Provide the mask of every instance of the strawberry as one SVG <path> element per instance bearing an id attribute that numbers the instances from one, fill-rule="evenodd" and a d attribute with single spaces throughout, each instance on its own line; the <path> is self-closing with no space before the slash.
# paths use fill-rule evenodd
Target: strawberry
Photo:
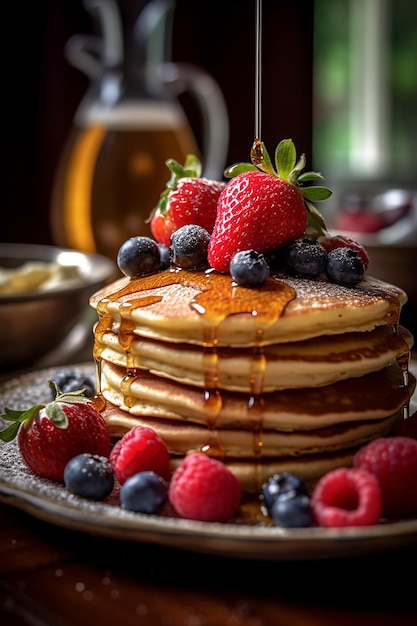
<path id="1" fill-rule="evenodd" d="M 318 241 L 325 249 L 327 253 L 337 248 L 342 247 L 346 247 L 358 252 L 364 265 L 364 268 L 367 269 L 369 264 L 369 257 L 364 247 L 360 243 L 353 239 L 347 236 L 343 235 L 333 235 L 329 236 L 319 237 Z"/>
<path id="2" fill-rule="evenodd" d="M 111 443 L 105 420 L 95 408 L 89 399 L 82 395 L 82 391 L 75 391 L 62 394 L 54 382 L 50 380 L 50 387 L 54 386 L 56 393 L 55 400 L 47 404 L 38 404 L 24 411 L 13 410 L 6 408 L 1 418 L 12 423 L 0 432 L 0 439 L 7 442 L 18 436 L 18 443 L 23 460 L 32 471 L 45 478 L 59 481 L 63 481 L 64 469 L 70 460 L 83 452 L 106 457 L 110 455 Z"/>
<path id="3" fill-rule="evenodd" d="M 150 226 L 153 236 L 160 243 L 170 247 L 172 233 L 183 225 L 194 224 L 201 226 L 211 234 L 216 217 L 218 197 L 225 186 L 224 182 L 210 180 L 205 178 L 201 178 L 201 164 L 198 158 L 193 155 L 187 155 L 184 167 L 173 159 L 167 159 L 166 163 L 171 172 L 171 177 L 167 184 L 167 188 L 162 192 L 159 201 L 150 218 Z"/>
<path id="4" fill-rule="evenodd" d="M 320 174 L 313 172 L 301 173 L 305 165 L 304 154 L 297 162 L 295 147 L 291 139 L 280 141 L 275 153 L 275 170 L 263 142 L 256 140 L 251 155 L 252 163 L 241 163 L 232 166 L 225 171 L 225 176 L 232 179 L 221 193 L 218 204 L 217 215 L 208 250 L 208 259 L 211 266 L 219 272 L 228 273 L 231 259 L 238 252 L 252 249 L 259 253 L 268 254 L 281 246 L 302 236 L 308 227 L 313 235 L 325 235 L 324 219 L 309 201 L 324 200 L 331 195 L 330 190 L 320 186 L 310 187 L 303 184 L 323 178 Z"/>

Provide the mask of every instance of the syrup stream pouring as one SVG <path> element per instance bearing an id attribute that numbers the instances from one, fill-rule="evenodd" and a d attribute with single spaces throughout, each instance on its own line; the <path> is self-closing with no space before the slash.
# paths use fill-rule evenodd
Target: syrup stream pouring
<path id="1" fill-rule="evenodd" d="M 255 139 L 250 154 L 253 165 L 258 166 L 263 162 L 263 152 L 261 138 L 261 116 L 262 84 L 262 0 L 256 0 L 256 20 L 255 43 Z"/>

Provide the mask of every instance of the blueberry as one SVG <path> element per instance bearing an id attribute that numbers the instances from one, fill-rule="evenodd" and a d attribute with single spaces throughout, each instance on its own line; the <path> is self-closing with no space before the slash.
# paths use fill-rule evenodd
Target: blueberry
<path id="1" fill-rule="evenodd" d="M 112 467 L 109 460 L 105 457 L 88 453 L 82 453 L 72 458 L 67 464 L 64 470 L 64 484 L 68 490 L 82 497 L 95 500 L 102 500 L 111 493 L 114 485 L 114 475 Z"/>
<path id="2" fill-rule="evenodd" d="M 313 525 L 314 519 L 311 503 L 309 496 L 304 494 L 300 494 L 295 491 L 288 491 L 276 498 L 271 507 L 270 512 L 271 517 L 278 526 L 289 528 L 304 527 L 309 527 Z"/>
<path id="3" fill-rule="evenodd" d="M 312 277 L 324 271 L 326 267 L 327 253 L 323 246 L 315 240 L 306 238 L 302 238 L 294 241 L 285 249 L 286 267 L 292 273 L 301 276 Z"/>
<path id="4" fill-rule="evenodd" d="M 172 259 L 173 263 L 179 267 L 190 270 L 200 269 L 207 266 L 207 254 L 210 235 L 207 230 L 200 226 L 195 224 L 188 224 L 177 229 L 173 234 L 171 239 Z"/>
<path id="5" fill-rule="evenodd" d="M 53 380 L 58 388 L 64 393 L 78 391 L 84 389 L 84 396 L 91 398 L 95 395 L 96 392 L 95 383 L 92 377 L 72 369 L 62 369 L 54 375 Z M 56 397 L 55 389 L 51 387 L 52 400 Z"/>
<path id="6" fill-rule="evenodd" d="M 291 491 L 301 495 L 308 495 L 308 491 L 304 482 L 301 478 L 294 474 L 283 472 L 283 473 L 274 475 L 266 482 L 262 485 L 261 499 L 268 511 L 276 499 L 276 498 Z"/>
<path id="7" fill-rule="evenodd" d="M 143 236 L 137 236 L 129 239 L 123 243 L 118 252 L 117 259 L 118 266 L 122 273 L 131 278 L 134 278 L 159 271 L 161 262 L 161 256 L 159 246 L 152 238 Z"/>
<path id="8" fill-rule="evenodd" d="M 120 495 L 120 500 L 123 507 L 132 511 L 150 514 L 158 512 L 167 499 L 167 485 L 162 477 L 152 471 L 144 471 L 133 475 L 124 482 L 121 488 Z"/>
<path id="9" fill-rule="evenodd" d="M 258 287 L 265 283 L 269 275 L 269 267 L 264 255 L 253 250 L 247 250 L 236 253 L 233 257 L 230 264 L 230 273 L 234 281 L 239 285 L 247 287 Z"/>
<path id="10" fill-rule="evenodd" d="M 361 281 L 365 272 L 364 264 L 358 252 L 357 251 L 347 247 L 342 247 L 331 250 L 328 254 L 327 261 L 326 274 L 329 280 L 336 283 L 347 285 L 355 285 Z"/>

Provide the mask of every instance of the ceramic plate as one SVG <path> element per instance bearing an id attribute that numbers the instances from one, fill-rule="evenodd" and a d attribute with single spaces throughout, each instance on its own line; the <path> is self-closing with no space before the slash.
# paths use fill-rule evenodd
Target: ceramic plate
<path id="1" fill-rule="evenodd" d="M 197 552 L 215 554 L 230 557 L 269 560 L 322 559 L 358 555 L 406 546 L 417 542 L 417 519 L 410 519 L 361 528 L 339 529 L 310 528 L 306 529 L 285 529 L 264 525 L 206 523 L 174 518 L 140 514 L 127 511 L 118 506 L 116 502 L 92 502 L 78 497 L 70 493 L 61 485 L 35 476 L 23 463 L 16 443 L 0 443 L 0 501 L 20 509 L 40 519 L 59 526 L 116 539 L 139 542 L 149 542 Z M 0 385 L 0 409 L 7 407 L 21 410 L 49 399 L 48 380 L 54 376 L 58 368 L 49 368 L 15 378 Z M 90 363 L 70 367 L 94 375 L 93 367 Z"/>

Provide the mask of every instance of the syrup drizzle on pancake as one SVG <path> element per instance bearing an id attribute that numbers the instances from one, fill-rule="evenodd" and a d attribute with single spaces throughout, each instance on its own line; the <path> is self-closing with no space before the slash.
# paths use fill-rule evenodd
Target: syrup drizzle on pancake
<path id="1" fill-rule="evenodd" d="M 203 356 L 204 360 L 204 395 L 207 426 L 209 433 L 209 440 L 203 451 L 217 457 L 223 455 L 216 433 L 216 418 L 222 408 L 222 397 L 218 385 L 217 326 L 222 320 L 231 315 L 243 313 L 253 316 L 256 321 L 256 327 L 251 365 L 250 382 L 251 393 L 249 397 L 247 411 L 253 434 L 253 445 L 255 458 L 260 455 L 262 448 L 262 433 L 263 381 L 265 369 L 265 357 L 263 353 L 263 328 L 275 322 L 282 314 L 286 306 L 296 295 L 295 289 L 286 283 L 270 278 L 264 286 L 255 290 L 239 286 L 233 283 L 229 275 L 216 274 L 212 271 L 202 272 L 189 272 L 185 270 L 171 269 L 167 271 L 132 280 L 119 290 L 100 301 L 97 306 L 99 321 L 95 330 L 96 337 L 100 338 L 113 327 L 113 319 L 108 310 L 108 303 L 134 295 L 132 299 L 125 299 L 122 308 L 118 339 L 127 356 L 127 374 L 121 386 L 127 408 L 131 405 L 129 389 L 135 377 L 135 369 L 130 362 L 129 356 L 135 323 L 132 319 L 132 313 L 136 308 L 145 307 L 162 300 L 163 296 L 149 294 L 140 296 L 140 292 L 179 283 L 198 287 L 200 291 L 190 303 L 190 307 L 204 318 Z M 95 359 L 100 360 L 98 341 L 95 347 Z"/>
<path id="2" fill-rule="evenodd" d="M 217 431 L 217 418 L 223 407 L 223 397 L 219 385 L 217 328 L 226 317 L 239 314 L 250 315 L 255 323 L 249 379 L 250 392 L 247 397 L 246 421 L 252 434 L 255 474 L 262 461 L 264 411 L 265 401 L 263 387 L 266 363 L 263 338 L 265 329 L 276 322 L 283 314 L 288 304 L 296 298 L 299 285 L 303 284 L 303 305 L 306 310 L 313 308 L 319 293 L 321 302 L 329 302 L 329 306 L 339 306 L 334 303 L 335 286 L 322 281 L 312 281 L 306 292 L 306 281 L 285 276 L 275 275 L 270 277 L 262 288 L 253 289 L 237 286 L 230 277 L 210 270 L 206 272 L 194 272 L 172 268 L 163 272 L 131 280 L 120 288 L 99 300 L 97 304 L 99 319 L 95 329 L 94 355 L 96 362 L 100 363 L 103 335 L 114 328 L 114 320 L 109 305 L 114 302 L 119 302 L 120 320 L 117 333 L 119 343 L 125 352 L 127 361 L 126 374 L 121 384 L 125 407 L 130 408 L 134 401 L 130 392 L 131 385 L 137 378 L 137 371 L 131 349 L 136 322 L 133 318 L 134 311 L 162 301 L 164 296 L 158 293 L 152 294 L 152 290 L 179 283 L 199 290 L 189 303 L 189 307 L 203 320 L 203 341 L 201 347 L 203 353 L 204 387 L 201 391 L 204 402 L 204 411 L 207 430 L 207 443 L 201 447 L 203 452 L 221 459 L 224 453 Z M 365 306 L 370 298 L 383 298 L 388 304 L 385 320 L 405 349 L 397 359 L 402 371 L 404 387 L 408 385 L 409 346 L 399 333 L 398 324 L 400 309 L 399 292 L 387 285 L 381 286 L 372 284 L 363 290 L 342 288 L 343 295 L 339 299 L 345 305 L 350 300 L 354 306 Z M 404 409 L 404 419 L 408 414 L 408 404 Z"/>

